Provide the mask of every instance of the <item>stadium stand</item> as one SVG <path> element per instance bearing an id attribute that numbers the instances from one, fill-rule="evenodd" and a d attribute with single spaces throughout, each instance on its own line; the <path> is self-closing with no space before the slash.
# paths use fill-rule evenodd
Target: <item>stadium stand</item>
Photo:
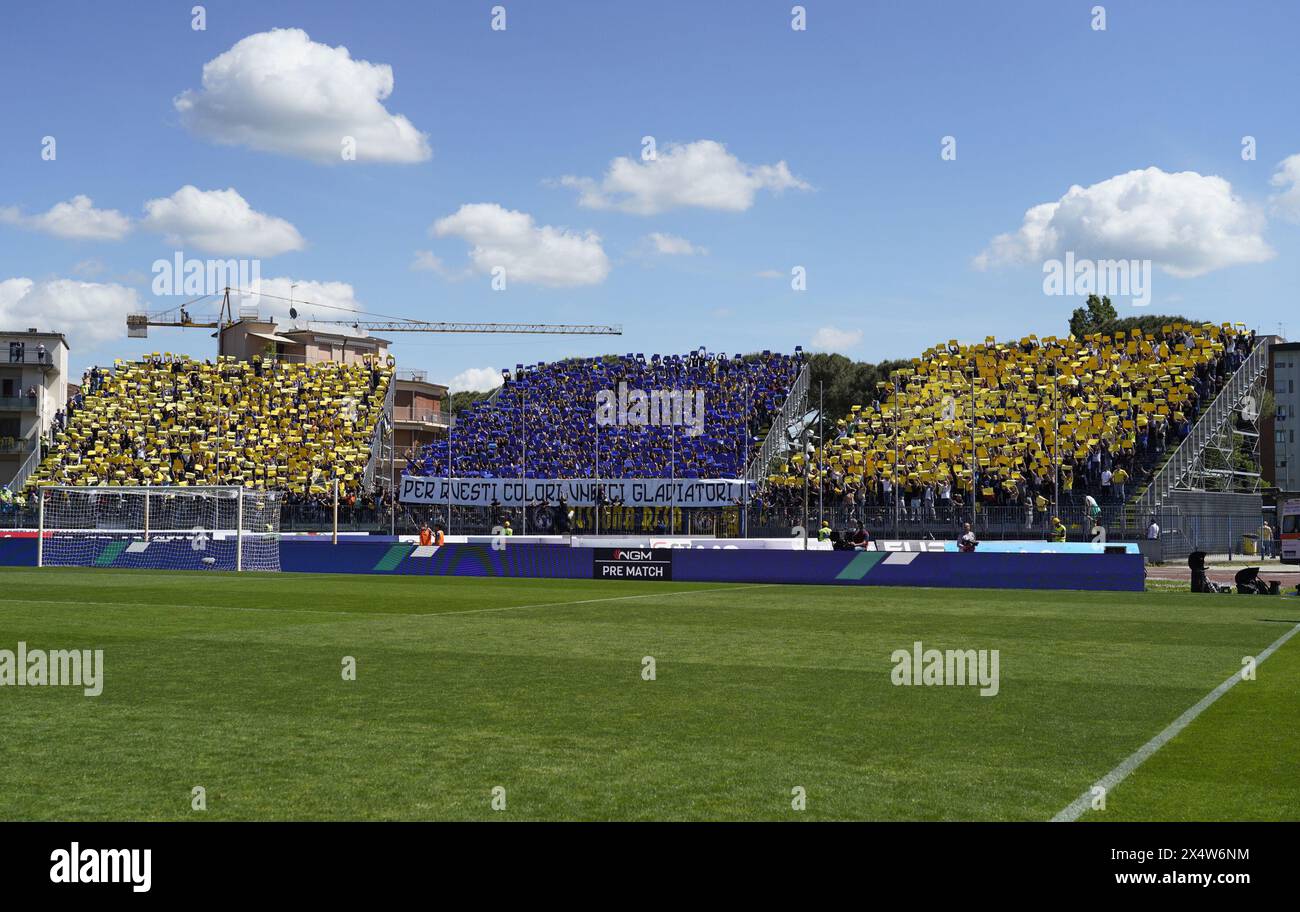
<path id="1" fill-rule="evenodd" d="M 408 474 L 486 477 L 583 478 L 596 475 L 596 443 L 599 436 L 599 476 L 607 478 L 661 477 L 702 478 L 740 477 L 754 444 L 783 402 L 800 368 L 802 357 L 764 352 L 759 355 L 714 355 L 702 350 L 684 355 L 628 355 L 569 360 L 518 367 L 495 396 L 462 412 L 447 441 L 435 441 L 408 461 Z M 666 426 L 596 426 L 595 411 L 599 391 L 615 391 L 622 382 L 631 390 L 702 390 L 705 413 L 702 432 L 695 436 Z"/>
<path id="2" fill-rule="evenodd" d="M 864 510 L 893 505 L 893 484 L 899 485 L 902 518 L 916 522 L 950 519 L 968 505 L 973 485 L 979 507 L 1023 508 L 1025 516 L 1044 524 L 1054 492 L 1053 464 L 1059 457 L 1061 503 L 1083 501 L 1090 496 L 1115 512 L 1146 483 L 1165 452 L 1188 434 L 1200 410 L 1251 352 L 1256 338 L 1229 325 L 1171 323 L 1145 335 L 1140 329 L 1087 335 L 1081 339 L 1027 336 L 1018 342 L 960 345 L 955 341 L 929 349 L 898 374 L 898 384 L 879 383 L 875 401 L 855 406 L 822 451 L 808 454 L 810 479 L 839 514 L 863 519 Z M 789 506 L 803 486 L 804 461 L 798 453 L 768 479 L 767 503 Z"/>
<path id="3" fill-rule="evenodd" d="M 82 485 L 240 485 L 317 495 L 327 493 L 336 477 L 343 492 L 354 495 L 361 487 L 376 424 L 380 419 L 393 368 L 386 362 L 293 364 L 256 358 L 246 361 L 223 357 L 214 362 L 156 353 L 138 362 L 117 362 L 113 371 L 87 371 L 81 391 L 70 404 L 49 454 L 28 481 L 28 489 L 41 484 Z"/>

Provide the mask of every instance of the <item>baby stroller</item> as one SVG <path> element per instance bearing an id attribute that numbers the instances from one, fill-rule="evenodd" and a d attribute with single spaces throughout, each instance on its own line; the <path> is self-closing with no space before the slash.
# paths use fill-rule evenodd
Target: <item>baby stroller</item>
<path id="1" fill-rule="evenodd" d="M 1258 579 L 1259 567 L 1248 567 L 1238 572 L 1235 576 L 1236 591 L 1240 594 L 1279 594 L 1279 585 L 1277 581 L 1268 582 Z"/>

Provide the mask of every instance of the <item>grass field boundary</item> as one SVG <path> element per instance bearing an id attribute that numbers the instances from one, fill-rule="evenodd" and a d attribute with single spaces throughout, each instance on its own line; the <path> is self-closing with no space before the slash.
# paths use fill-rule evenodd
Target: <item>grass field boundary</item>
<path id="1" fill-rule="evenodd" d="M 1102 787 L 1107 795 L 1148 759 L 1183 730 L 1203 712 L 1225 694 L 1242 679 L 1244 669 L 1235 673 L 1177 718 L 1168 726 L 1095 783 L 1087 788 L 1081 795 L 1051 818 L 1051 822 L 1076 822 L 1091 806 L 1094 799 L 1093 788 Z M 1300 623 L 1295 625 L 1256 656 L 1256 668 L 1300 631 Z"/>

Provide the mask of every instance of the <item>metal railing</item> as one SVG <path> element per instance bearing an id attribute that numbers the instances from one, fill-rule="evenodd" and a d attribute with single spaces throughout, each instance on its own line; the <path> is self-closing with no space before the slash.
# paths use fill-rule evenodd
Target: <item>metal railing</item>
<path id="1" fill-rule="evenodd" d="M 35 365 L 47 369 L 56 369 L 57 367 L 49 350 L 42 353 L 35 350 L 27 351 L 20 351 L 10 348 L 5 358 L 3 348 L 0 348 L 0 367 L 6 366 Z"/>
<path id="2" fill-rule="evenodd" d="M 424 409 L 407 408 L 395 408 L 393 414 L 394 421 L 403 422 L 416 422 L 446 427 L 449 422 L 448 415 L 439 411 Z"/>
<path id="3" fill-rule="evenodd" d="M 20 491 L 32 473 L 39 467 L 42 457 L 42 447 L 37 443 L 30 454 L 19 467 L 9 483 L 10 490 Z"/>
<path id="4" fill-rule="evenodd" d="M 785 430 L 805 413 L 807 394 L 810 383 L 810 365 L 805 362 L 780 409 L 771 418 L 769 429 L 756 455 L 750 462 L 745 472 L 745 478 L 751 482 L 759 482 L 767 476 L 767 469 L 773 457 L 788 450 L 791 445 Z"/>
<path id="5" fill-rule="evenodd" d="M 362 487 L 369 490 L 373 487 L 376 475 L 381 471 L 390 472 L 392 456 L 392 419 L 395 397 L 396 379 L 389 377 L 380 416 L 373 430 L 369 458 L 363 473 Z M 386 477 L 385 486 L 389 483 Z"/>
<path id="6" fill-rule="evenodd" d="M 1271 340 L 1266 337 L 1258 339 L 1251 353 L 1227 381 L 1201 415 L 1186 437 L 1178 445 L 1163 466 L 1155 475 L 1136 504 L 1138 513 L 1148 512 L 1162 505 L 1169 493 L 1179 487 L 1203 458 L 1206 450 L 1217 436 L 1219 429 L 1231 416 L 1268 368 Z"/>
<path id="7" fill-rule="evenodd" d="M 1255 539 L 1266 516 L 1187 516 L 1180 508 L 1166 507 L 1135 523 L 1118 503 L 1104 505 L 1100 516 L 1092 520 L 1081 503 L 1063 504 L 1060 511 L 1068 542 L 1141 542 L 1152 561 L 1181 562 L 1195 549 L 1256 562 L 1262 555 L 1245 555 L 1246 546 Z M 699 538 L 789 537 L 797 533 L 798 518 L 783 510 L 753 504 L 743 518 L 741 506 L 718 508 L 678 508 L 673 516 L 666 508 L 602 507 L 599 527 L 602 534 L 688 535 Z M 352 504 L 340 503 L 338 531 L 377 534 L 414 534 L 423 522 L 442 524 L 450 534 L 488 534 L 508 517 L 517 532 L 523 528 L 522 510 L 495 510 L 487 507 L 455 506 L 449 513 L 446 505 L 394 504 L 368 498 Z M 892 508 L 876 505 L 853 509 L 838 505 L 824 514 L 840 537 L 847 537 L 860 525 L 876 540 L 917 540 L 956 541 L 969 517 L 969 503 L 935 503 L 931 509 L 901 510 L 896 528 Z M 1028 512 L 1020 505 L 980 506 L 971 527 L 981 541 L 1051 541 L 1051 510 Z M 595 507 L 575 507 L 571 520 L 554 508 L 531 507 L 526 529 L 533 534 L 592 534 L 595 529 Z M 333 527 L 333 509 L 328 497 L 320 497 L 309 502 L 285 503 L 281 508 L 281 532 L 329 532 Z M 0 529 L 36 529 L 39 511 L 27 498 L 16 498 L 13 502 L 0 504 Z M 1155 558 L 1147 548 L 1146 533 L 1153 518 L 1161 529 Z M 820 521 L 810 516 L 808 534 L 814 541 Z M 1274 533 L 1270 556 L 1276 557 L 1278 542 Z"/>
<path id="8" fill-rule="evenodd" d="M 0 410 L 19 411 L 38 410 L 38 398 L 34 396 L 14 396 L 12 397 L 0 397 Z"/>

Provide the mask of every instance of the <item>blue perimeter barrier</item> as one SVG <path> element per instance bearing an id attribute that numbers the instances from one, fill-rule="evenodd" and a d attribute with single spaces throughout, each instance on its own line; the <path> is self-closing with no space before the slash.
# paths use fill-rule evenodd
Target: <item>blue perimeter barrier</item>
<path id="1" fill-rule="evenodd" d="M 517 543 L 498 550 L 483 544 L 450 544 L 434 549 L 391 540 L 344 539 L 334 546 L 328 539 L 283 539 L 280 544 L 283 572 L 536 578 L 669 579 L 679 581 L 1068 590 L 1143 591 L 1146 578 L 1141 554 L 947 553 L 691 549 L 575 548 L 560 544 Z M 0 566 L 34 566 L 37 557 L 35 537 L 0 538 Z M 106 566 L 150 569 L 146 551 Z"/>

